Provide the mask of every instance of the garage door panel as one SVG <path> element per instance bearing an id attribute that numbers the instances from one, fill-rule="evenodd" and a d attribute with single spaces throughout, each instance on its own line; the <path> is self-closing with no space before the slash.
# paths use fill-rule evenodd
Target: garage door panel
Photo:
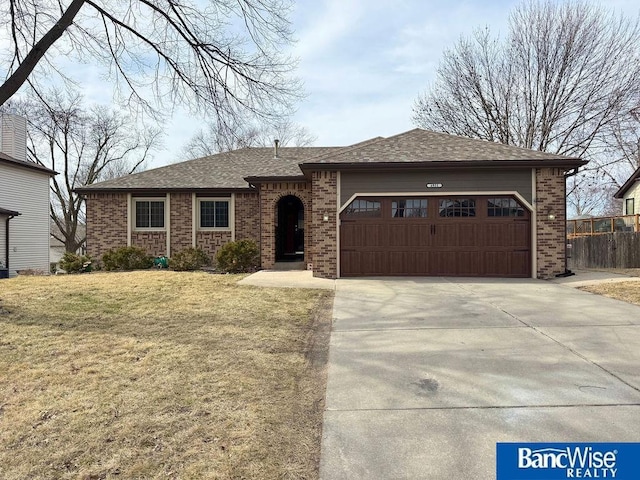
<path id="1" fill-rule="evenodd" d="M 480 226 L 482 232 L 479 236 L 483 241 L 481 246 L 490 248 L 501 247 L 510 249 L 519 248 L 528 248 L 530 241 L 530 224 L 520 221 L 519 222 L 499 223 L 487 223 Z"/>
<path id="2" fill-rule="evenodd" d="M 479 196 L 462 200 L 443 197 L 443 204 L 460 205 L 475 204 L 472 217 L 465 208 L 452 208 L 445 211 L 448 215 L 441 217 L 438 212 L 439 198 L 429 198 L 431 208 L 428 212 L 414 209 L 409 213 L 408 200 L 404 211 L 397 207 L 394 211 L 391 205 L 400 205 L 400 200 L 385 198 L 369 198 L 359 205 L 376 205 L 376 218 L 349 219 L 341 215 L 341 276 L 404 275 L 481 276 L 526 277 L 531 275 L 531 234 L 530 215 L 514 199 Z M 418 204 L 414 199 L 410 205 Z"/>

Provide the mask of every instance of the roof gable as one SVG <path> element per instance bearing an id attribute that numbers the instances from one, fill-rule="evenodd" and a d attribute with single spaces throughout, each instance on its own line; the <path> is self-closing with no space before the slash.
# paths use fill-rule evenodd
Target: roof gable
<path id="1" fill-rule="evenodd" d="M 638 167 L 627 180 L 614 195 L 614 197 L 619 199 L 624 197 L 628 190 L 633 187 L 636 182 L 640 181 L 640 167 Z"/>

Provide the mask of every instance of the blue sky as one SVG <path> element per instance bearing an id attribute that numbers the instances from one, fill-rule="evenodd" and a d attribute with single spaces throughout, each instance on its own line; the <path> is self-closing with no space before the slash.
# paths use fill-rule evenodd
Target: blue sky
<path id="1" fill-rule="evenodd" d="M 294 119 L 317 137 L 316 145 L 321 146 L 352 144 L 375 136 L 388 136 L 414 128 L 410 118 L 414 99 L 434 81 L 437 65 L 444 49 L 452 45 L 462 36 L 468 36 L 476 28 L 488 26 L 494 34 L 506 32 L 509 12 L 518 0 L 453 1 L 439 0 L 299 0 L 291 17 L 297 41 L 291 53 L 300 60 L 297 75 L 303 82 L 307 98 L 299 103 Z M 146 167 L 154 167 L 186 159 L 181 152 L 184 145 L 206 121 L 178 108 L 167 123 L 164 146 Z M 89 102 L 107 103 L 112 101 L 110 85 L 104 83 L 91 65 L 65 64 L 65 70 L 82 82 L 84 95 Z M 608 0 L 606 6 L 630 16 L 638 15 L 639 8 L 637 0 Z"/>
<path id="2" fill-rule="evenodd" d="M 317 137 L 316 146 L 348 145 L 376 136 L 388 136 L 414 128 L 411 119 L 411 110 L 414 100 L 434 79 L 438 63 L 444 49 L 454 44 L 460 37 L 470 35 L 476 28 L 489 26 L 493 33 L 506 33 L 509 11 L 519 0 L 471 1 L 419 0 L 302 0 L 297 2 L 292 18 L 297 41 L 292 52 L 300 61 L 297 73 L 304 83 L 306 97 L 299 105 L 294 120 L 307 128 Z M 191 136 L 193 122 L 187 114 L 178 113 L 168 128 L 167 144 L 175 145 L 164 152 L 157 153 L 154 164 L 166 163 L 180 157 L 180 148 Z M 639 12 L 637 0 L 611 0 L 606 3 L 607 7 L 631 16 Z"/>

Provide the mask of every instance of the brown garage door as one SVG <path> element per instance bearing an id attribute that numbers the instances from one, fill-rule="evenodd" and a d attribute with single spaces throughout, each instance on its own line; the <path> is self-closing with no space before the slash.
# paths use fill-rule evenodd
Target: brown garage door
<path id="1" fill-rule="evenodd" d="M 392 275 L 529 277 L 531 273 L 531 227 L 530 212 L 514 198 L 502 196 L 482 196 L 400 197 L 364 197 L 355 199 L 342 213 L 340 232 L 341 276 L 387 276 Z"/>

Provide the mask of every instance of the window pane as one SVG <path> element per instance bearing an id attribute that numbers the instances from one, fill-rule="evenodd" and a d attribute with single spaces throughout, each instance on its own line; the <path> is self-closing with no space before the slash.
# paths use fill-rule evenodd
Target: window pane
<path id="1" fill-rule="evenodd" d="M 215 227 L 215 201 L 200 201 L 200 226 L 204 228 L 211 228 Z"/>
<path id="2" fill-rule="evenodd" d="M 136 228 L 149 228 L 149 202 L 145 201 L 136 201 Z"/>
<path id="3" fill-rule="evenodd" d="M 524 216 L 524 209 L 515 199 L 507 197 L 502 198 L 492 198 L 488 199 L 488 208 L 487 212 L 488 216 L 493 217 L 499 216 L 503 217 L 508 216 L 506 217 Z"/>
<path id="4" fill-rule="evenodd" d="M 356 199 L 345 209 L 345 214 L 351 217 L 360 218 L 371 218 L 380 217 L 381 213 L 380 202 L 372 200 Z"/>
<path id="5" fill-rule="evenodd" d="M 633 215 L 635 214 L 634 203 L 634 198 L 630 198 L 626 199 L 626 214 L 629 215 Z"/>
<path id="6" fill-rule="evenodd" d="M 226 201 L 200 201 L 200 228 L 229 228 L 229 202 L 225 200 Z"/>
<path id="7" fill-rule="evenodd" d="M 151 201 L 150 204 L 150 226 L 154 228 L 164 228 L 164 201 Z"/>
<path id="8" fill-rule="evenodd" d="M 475 217 L 476 215 L 475 207 L 476 207 L 474 199 L 444 199 L 439 201 L 439 217 Z"/>
<path id="9" fill-rule="evenodd" d="M 392 217 L 397 218 L 423 218 L 427 217 L 427 199 L 398 199 L 392 201 Z"/>
<path id="10" fill-rule="evenodd" d="M 224 201 L 215 202 L 215 227 L 221 227 L 225 228 L 229 226 L 228 211 L 228 202 Z"/>
<path id="11" fill-rule="evenodd" d="M 405 200 L 398 200 L 396 201 L 392 201 L 392 216 L 393 218 L 397 218 L 404 217 L 404 212 L 406 204 Z"/>

